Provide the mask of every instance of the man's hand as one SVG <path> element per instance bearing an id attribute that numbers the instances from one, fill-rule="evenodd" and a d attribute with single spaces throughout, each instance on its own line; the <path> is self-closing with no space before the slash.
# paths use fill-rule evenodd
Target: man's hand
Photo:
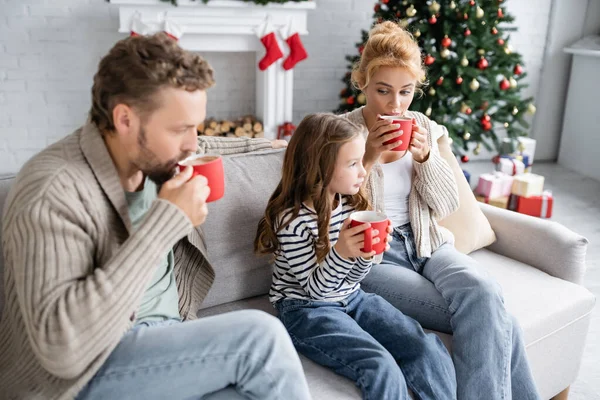
<path id="1" fill-rule="evenodd" d="M 205 220 L 208 213 L 206 202 L 207 197 L 210 193 L 207 180 L 204 176 L 198 175 L 191 179 L 193 172 L 193 167 L 187 166 L 183 171 L 163 184 L 157 198 L 166 200 L 172 203 L 183 211 L 191 221 L 194 227 L 201 225 Z"/>
<path id="2" fill-rule="evenodd" d="M 273 150 L 274 149 L 280 149 L 285 148 L 288 146 L 288 142 L 285 140 L 274 140 L 272 141 L 271 141 Z"/>

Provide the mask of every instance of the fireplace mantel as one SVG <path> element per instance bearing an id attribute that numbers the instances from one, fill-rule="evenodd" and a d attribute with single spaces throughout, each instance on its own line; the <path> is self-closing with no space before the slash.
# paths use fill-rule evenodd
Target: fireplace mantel
<path id="1" fill-rule="evenodd" d="M 291 25 L 294 31 L 302 35 L 308 34 L 307 25 L 307 13 L 316 7 L 315 1 L 270 4 L 263 6 L 236 0 L 212 0 L 205 4 L 200 0 L 178 0 L 178 7 L 158 0 L 111 0 L 111 3 L 119 7 L 119 33 L 130 33 L 133 17 L 139 15 L 142 21 L 155 32 L 161 31 L 166 20 L 172 21 L 181 28 L 183 34 L 180 40 L 180 45 L 187 50 L 202 52 L 255 52 L 257 63 L 265 54 L 264 48 L 255 33 L 255 29 L 263 24 L 267 18 L 275 29 L 279 30 Z M 283 61 L 287 56 L 289 50 L 281 35 L 278 35 L 279 44 L 285 56 L 264 71 L 260 71 L 256 65 L 256 115 L 264 121 L 265 137 L 275 138 L 278 125 L 292 120 L 293 103 L 293 70 L 285 71 L 282 66 Z"/>

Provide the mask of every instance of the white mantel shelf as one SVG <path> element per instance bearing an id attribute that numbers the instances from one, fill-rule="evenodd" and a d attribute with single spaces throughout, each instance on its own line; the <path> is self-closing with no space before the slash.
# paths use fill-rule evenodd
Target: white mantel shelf
<path id="1" fill-rule="evenodd" d="M 178 0 L 178 6 L 158 0 L 111 0 L 110 3 L 119 7 L 119 32 L 130 34 L 132 21 L 135 15 L 139 15 L 142 21 L 155 32 L 162 31 L 166 20 L 172 21 L 182 29 L 183 34 L 179 42 L 182 47 L 190 51 L 205 52 L 255 52 L 257 63 L 265 54 L 264 48 L 254 30 L 263 24 L 267 18 L 275 29 L 280 30 L 292 24 L 293 31 L 303 35 L 308 34 L 307 25 L 307 12 L 316 8 L 316 1 L 279 3 L 260 5 L 239 0 L 211 0 L 206 4 L 199 0 Z M 293 100 L 293 70 L 285 71 L 282 65 L 289 52 L 288 48 L 282 37 L 278 34 L 278 42 L 285 56 L 263 72 L 256 67 L 256 115 L 263 120 L 266 138 L 275 138 L 278 126 L 285 122 L 292 122 Z"/>

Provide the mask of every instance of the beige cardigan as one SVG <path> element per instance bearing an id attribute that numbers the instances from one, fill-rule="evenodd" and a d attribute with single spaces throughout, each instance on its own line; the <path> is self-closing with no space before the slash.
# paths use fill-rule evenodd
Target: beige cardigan
<path id="1" fill-rule="evenodd" d="M 155 201 L 139 229 L 132 233 L 125 196 L 116 170 L 100 134 L 94 125 L 89 124 L 38 154 L 22 168 L 8 196 L 4 211 L 2 234 L 5 263 L 5 306 L 0 328 L 0 399 L 72 399 L 94 375 L 133 323 L 135 310 L 155 270 L 154 265 L 172 247 L 175 257 L 175 275 L 178 288 L 180 315 L 185 319 L 193 319 L 212 284 L 215 272 L 206 258 L 206 250 L 201 229 L 194 229 L 188 217 L 174 205 L 164 200 Z M 270 141 L 200 139 L 199 150 L 229 153 L 270 148 Z"/>
<path id="2" fill-rule="evenodd" d="M 430 257 L 432 252 L 445 242 L 453 242 L 454 238 L 451 232 L 445 228 L 438 225 L 437 220 L 441 220 L 458 209 L 459 202 L 457 185 L 451 168 L 441 156 L 437 144 L 437 138 L 442 134 L 447 134 L 445 127 L 438 125 L 421 113 L 408 111 L 408 116 L 416 119 L 418 125 L 427 129 L 430 148 L 431 148 L 429 157 L 424 163 L 413 162 L 412 188 L 409 197 L 409 217 L 417 248 L 417 256 L 422 257 Z M 385 213 L 384 198 L 384 181 L 383 170 L 380 164 L 376 163 L 372 168 L 367 183 L 367 189 L 373 209 Z M 361 107 L 343 115 L 356 124 L 366 126 Z"/>

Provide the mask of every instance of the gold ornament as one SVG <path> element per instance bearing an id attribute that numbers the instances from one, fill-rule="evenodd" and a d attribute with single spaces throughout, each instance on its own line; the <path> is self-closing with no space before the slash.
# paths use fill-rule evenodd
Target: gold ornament
<path id="1" fill-rule="evenodd" d="M 479 155 L 481 150 L 481 145 L 479 142 L 476 147 L 473 151 L 474 155 Z"/>
<path id="2" fill-rule="evenodd" d="M 478 49 L 478 54 L 481 55 L 485 55 L 485 50 L 483 49 Z"/>
<path id="3" fill-rule="evenodd" d="M 510 45 L 506 45 L 504 49 L 504 52 L 508 55 L 512 53 L 512 47 Z"/>
<path id="4" fill-rule="evenodd" d="M 456 8 L 456 3 L 453 1 L 451 1 L 449 5 L 449 7 L 452 11 L 453 10 Z"/>
<path id="5" fill-rule="evenodd" d="M 440 8 L 440 4 L 435 1 L 433 1 L 431 5 L 429 7 L 430 11 L 435 14 L 435 13 L 439 12 Z"/>
<path id="6" fill-rule="evenodd" d="M 443 49 L 440 53 L 441 57 L 444 58 L 448 58 L 450 55 L 450 51 L 447 49 Z"/>
<path id="7" fill-rule="evenodd" d="M 487 25 L 486 24 L 486 21 L 482 21 L 481 24 L 483 26 Z"/>
<path id="8" fill-rule="evenodd" d="M 429 117 L 430 116 L 431 116 L 432 111 L 431 107 L 428 107 L 425 112 L 425 115 Z"/>
<path id="9" fill-rule="evenodd" d="M 518 151 L 522 153 L 522 151 L 523 153 L 526 149 L 525 145 L 521 142 L 519 142 L 518 149 Z"/>
<path id="10" fill-rule="evenodd" d="M 536 110 L 536 108 L 533 103 L 530 103 L 527 107 L 527 112 L 532 115 L 535 114 Z"/>
<path id="11" fill-rule="evenodd" d="M 512 111 L 513 116 L 514 115 L 517 115 L 519 111 L 517 107 L 514 107 Z"/>
<path id="12" fill-rule="evenodd" d="M 402 2 L 402 5 L 406 6 L 408 4 L 408 0 L 407 2 L 406 0 Z"/>
<path id="13" fill-rule="evenodd" d="M 461 66 L 465 67 L 469 65 L 469 62 L 467 58 L 463 56 L 463 59 L 462 57 L 460 64 L 461 62 Z"/>
<path id="14" fill-rule="evenodd" d="M 435 96 L 436 92 L 437 91 L 433 88 L 429 88 L 431 89 L 428 91 L 428 93 L 430 96 Z"/>
<path id="15" fill-rule="evenodd" d="M 461 105 L 461 113 L 466 113 L 467 109 L 469 108 L 467 104 L 463 102 Z"/>
<path id="16" fill-rule="evenodd" d="M 468 132 L 465 132 L 463 136 L 464 141 L 465 140 L 469 140 L 471 136 L 472 135 Z"/>
<path id="17" fill-rule="evenodd" d="M 505 124 L 504 122 L 504 127 L 507 128 L 509 127 L 509 123 L 507 121 Z"/>
<path id="18" fill-rule="evenodd" d="M 365 97 L 364 93 L 360 93 L 357 97 L 357 99 L 358 103 L 362 105 L 366 104 L 366 95 Z"/>
<path id="19" fill-rule="evenodd" d="M 510 87 L 512 88 L 516 88 L 518 84 L 516 80 L 512 77 L 509 78 Z"/>
<path id="20" fill-rule="evenodd" d="M 480 85 L 480 83 L 474 78 L 471 82 L 469 86 L 472 91 L 477 91 L 479 89 Z"/>
<path id="21" fill-rule="evenodd" d="M 417 12 L 413 5 L 411 5 L 406 11 L 406 15 L 410 17 L 411 17 L 415 16 Z"/>
<path id="22" fill-rule="evenodd" d="M 480 7 L 478 6 L 476 10 L 476 17 L 479 19 L 483 18 L 484 14 L 484 10 Z"/>
<path id="23" fill-rule="evenodd" d="M 421 34 L 420 30 L 417 30 L 414 34 L 415 37 L 417 38 L 421 36 Z"/>

